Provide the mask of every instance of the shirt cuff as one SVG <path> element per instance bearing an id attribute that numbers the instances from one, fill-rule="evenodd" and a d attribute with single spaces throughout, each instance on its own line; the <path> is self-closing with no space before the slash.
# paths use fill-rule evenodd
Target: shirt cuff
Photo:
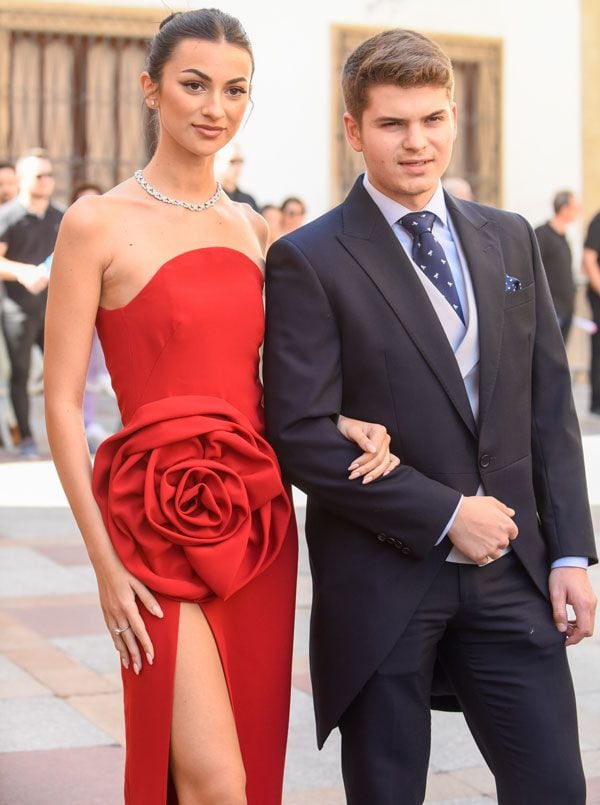
<path id="1" fill-rule="evenodd" d="M 587 569 L 589 565 L 589 560 L 587 557 L 573 556 L 565 556 L 567 557 L 562 557 L 552 562 L 551 569 L 563 567 L 574 567 Z"/>
<path id="2" fill-rule="evenodd" d="M 436 546 L 440 544 L 452 526 L 456 517 L 464 496 L 461 495 L 461 497 L 452 515 L 440 537 L 438 539 L 435 544 Z"/>

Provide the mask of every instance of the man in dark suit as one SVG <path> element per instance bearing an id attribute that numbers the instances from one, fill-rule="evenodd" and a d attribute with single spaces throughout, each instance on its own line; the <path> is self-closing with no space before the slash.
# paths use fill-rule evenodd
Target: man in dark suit
<path id="1" fill-rule="evenodd" d="M 349 805 L 410 805 L 423 802 L 430 743 L 430 697 L 442 675 L 449 684 L 495 777 L 502 805 L 584 805 L 585 788 L 578 743 L 575 704 L 565 647 L 592 633 L 595 601 L 587 576 L 587 564 L 596 561 L 579 431 L 571 396 L 569 370 L 532 229 L 521 217 L 444 195 L 439 181 L 449 162 L 456 129 L 452 68 L 448 57 L 430 40 L 414 32 L 394 30 L 370 38 L 348 58 L 343 75 L 347 140 L 364 157 L 367 169 L 340 207 L 273 244 L 267 258 L 267 336 L 265 348 L 265 398 L 268 432 L 288 477 L 308 494 L 306 529 L 314 584 L 311 630 L 311 665 L 319 745 L 337 724 L 342 734 L 342 768 Z M 401 466 L 369 486 L 345 477 L 356 453 L 336 430 L 335 419 L 343 414 L 386 425 Z M 566 601 L 574 605 L 575 621 L 567 621 Z"/>

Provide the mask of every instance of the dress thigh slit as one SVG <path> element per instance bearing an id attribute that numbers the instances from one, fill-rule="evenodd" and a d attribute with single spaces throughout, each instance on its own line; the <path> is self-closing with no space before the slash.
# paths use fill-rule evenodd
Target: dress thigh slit
<path id="1" fill-rule="evenodd" d="M 287 540 L 275 563 L 226 601 L 216 598 L 200 604 L 216 644 L 229 694 L 247 781 L 247 805 L 281 805 L 289 707 L 296 572 L 297 542 L 293 533 Z M 180 602 L 154 593 L 165 615 L 159 619 L 139 607 L 155 649 L 155 661 L 151 667 L 145 661 L 141 674 L 136 677 L 132 669 L 122 669 L 126 733 L 125 805 L 179 805 L 169 770 L 169 761 L 175 674 L 178 639 Z"/>

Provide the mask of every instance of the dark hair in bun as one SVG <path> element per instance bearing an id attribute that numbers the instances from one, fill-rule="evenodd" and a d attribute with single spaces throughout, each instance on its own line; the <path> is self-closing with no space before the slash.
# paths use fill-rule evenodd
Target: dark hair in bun
<path id="1" fill-rule="evenodd" d="M 254 61 L 252 49 L 248 36 L 238 19 L 217 9 L 200 9 L 184 12 L 175 12 L 162 21 L 158 32 L 151 42 L 147 58 L 147 70 L 153 82 L 157 83 L 160 79 L 164 66 L 171 58 L 178 44 L 184 39 L 198 39 L 214 42 L 226 42 L 243 49 L 249 54 L 254 72 Z"/>

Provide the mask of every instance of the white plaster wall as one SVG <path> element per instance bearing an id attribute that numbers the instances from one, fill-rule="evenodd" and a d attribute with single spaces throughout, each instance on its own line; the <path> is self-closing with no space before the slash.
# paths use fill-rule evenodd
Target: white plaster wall
<path id="1" fill-rule="evenodd" d="M 330 199 L 330 51 L 331 24 L 411 27 L 430 32 L 494 36 L 504 40 L 504 205 L 520 212 L 536 224 L 549 216 L 551 196 L 564 186 L 579 192 L 581 185 L 581 152 L 579 3 L 575 0 L 356 0 L 228 0 L 220 7 L 241 18 L 253 42 L 257 64 L 254 89 L 255 109 L 240 139 L 247 155 L 242 187 L 256 194 L 260 202 L 279 201 L 287 193 L 305 197 L 313 217 L 328 208 Z M 110 5 L 158 7 L 169 13 L 162 0 L 110 0 Z M 190 0 L 186 9 L 204 5 Z"/>

